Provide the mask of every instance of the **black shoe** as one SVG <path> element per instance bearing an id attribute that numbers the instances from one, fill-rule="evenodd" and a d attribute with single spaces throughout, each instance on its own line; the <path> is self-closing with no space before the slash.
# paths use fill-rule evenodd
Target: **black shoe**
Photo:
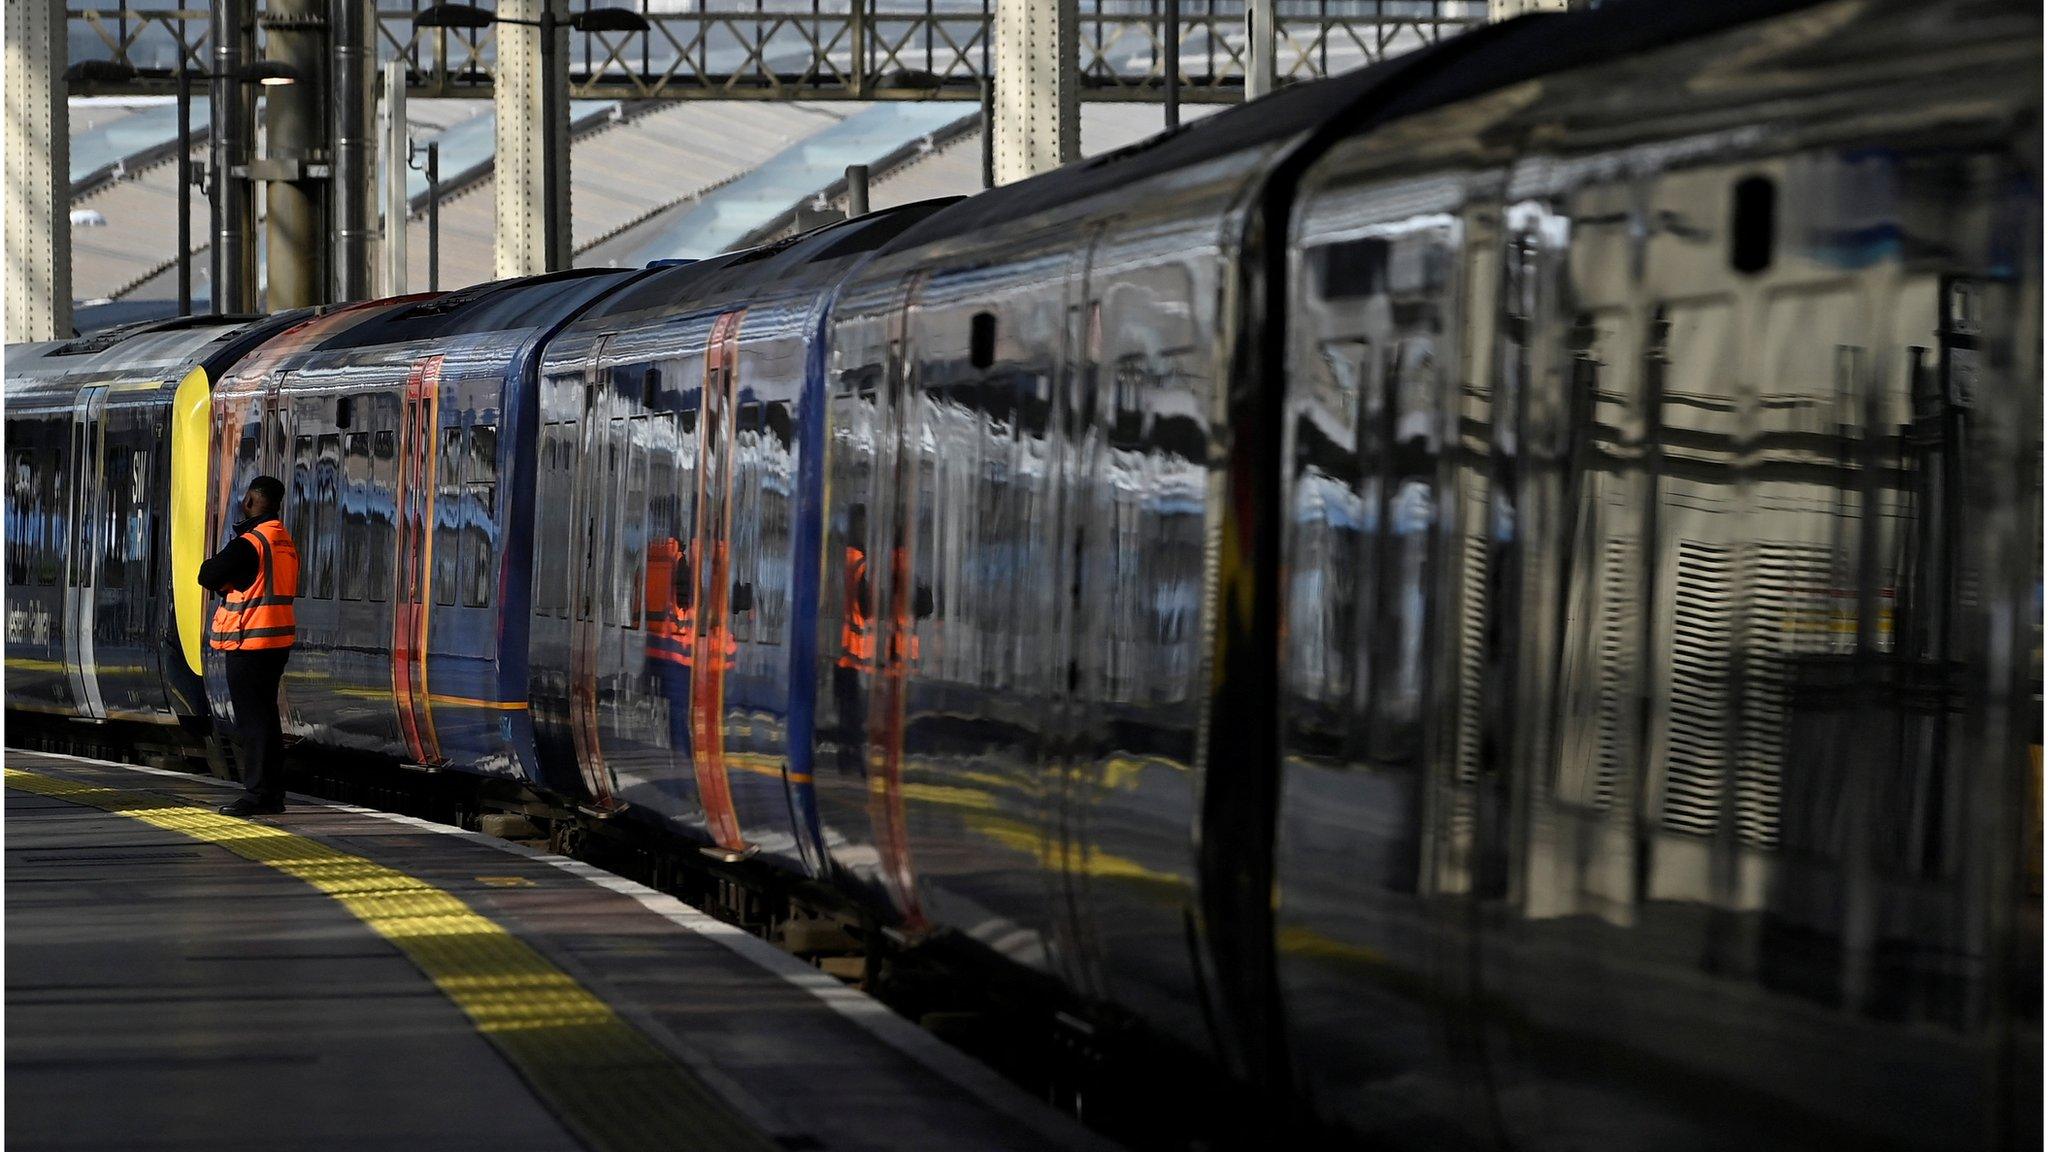
<path id="1" fill-rule="evenodd" d="M 280 814 L 286 810 L 282 801 L 264 802 L 248 796 L 244 796 L 228 804 L 220 806 L 218 810 L 221 814 L 237 817 L 246 817 L 258 814 Z"/>

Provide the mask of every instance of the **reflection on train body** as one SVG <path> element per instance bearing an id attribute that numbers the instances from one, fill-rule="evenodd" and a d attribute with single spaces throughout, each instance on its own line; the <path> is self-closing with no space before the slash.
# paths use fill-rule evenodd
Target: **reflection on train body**
<path id="1" fill-rule="evenodd" d="M 1493 1104 L 1467 1113 L 1474 1140 L 1499 1128 L 1532 1147 L 1681 1147 L 1741 1136 L 1751 1146 L 1810 1147 L 1818 1132 L 1854 1129 L 1902 1146 L 1967 1146 L 1990 1138 L 1972 1058 L 2008 972 L 1983 946 L 2017 843 L 1981 838 L 2022 791 L 2013 749 L 2039 734 L 1990 717 L 1960 723 L 1962 700 L 2038 693 L 2038 666 L 2010 662 L 2010 582 L 2039 542 L 2038 350 L 2018 342 L 2019 251 L 2039 191 L 1996 146 L 1772 147 L 1759 129 L 1743 145 L 1709 135 L 1637 154 L 1625 173 L 1591 157 L 1488 159 L 1457 179 L 1410 177 L 1398 149 L 1339 146 L 1310 177 L 1292 289 L 1287 756 L 1279 865 L 1281 976 L 1300 1067 L 1329 1111 L 1394 1137 L 1455 1103 L 1454 1084 L 1492 1078 Z M 1615 1082 L 1702 1078 L 1753 1118 L 1714 1137 L 1614 1090 Z M 1447 136 L 1512 132 L 1513 109 L 1486 126 L 1444 118 Z M 1825 1097 L 1824 1117 L 1783 1111 L 1783 1100 Z M 1598 99 L 1558 85 L 1559 117 Z M 1661 106 L 1632 106 L 1629 125 L 1647 136 Z M 1656 1053 L 1653 1064 L 1616 1065 L 1620 1053 Z"/>

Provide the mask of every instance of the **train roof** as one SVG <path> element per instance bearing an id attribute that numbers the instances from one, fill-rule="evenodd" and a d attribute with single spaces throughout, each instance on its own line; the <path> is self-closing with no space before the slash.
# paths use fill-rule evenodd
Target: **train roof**
<path id="1" fill-rule="evenodd" d="M 318 341 L 306 352 L 325 352 L 390 345 L 427 344 L 450 337 L 519 330 L 554 324 L 595 297 L 645 273 L 640 269 L 572 269 L 531 277 L 494 281 L 416 299 L 383 310 Z"/>
<path id="2" fill-rule="evenodd" d="M 1104 155 L 973 196 L 934 216 L 891 248 L 906 247 L 997 226 L 1244 151 L 1325 131 L 1346 135 L 1544 75 L 1646 51 L 1763 18 L 1812 6 L 1824 0 L 1730 0 L 1708 4 L 1675 4 L 1667 0 L 1622 0 L 1596 9 L 1526 16 L 1478 28 L 1367 68 L 1283 88 L 1270 95 Z"/>
<path id="3" fill-rule="evenodd" d="M 195 366 L 217 378 L 252 348 L 271 335 L 310 316 L 310 310 L 299 310 L 266 317 L 205 315 L 133 323 L 62 341 L 12 345 L 6 349 L 6 394 L 10 404 L 44 398 L 69 400 L 81 386 L 96 383 L 158 383 L 174 385 Z"/>
<path id="4" fill-rule="evenodd" d="M 888 208 L 772 244 L 655 270 L 644 280 L 605 299 L 578 321 L 583 324 L 655 309 L 667 309 L 712 297 L 740 299 L 766 284 L 794 284 L 813 279 L 821 286 L 837 279 L 846 261 L 879 250 L 917 224 L 957 202 L 957 197 L 916 202 Z"/>

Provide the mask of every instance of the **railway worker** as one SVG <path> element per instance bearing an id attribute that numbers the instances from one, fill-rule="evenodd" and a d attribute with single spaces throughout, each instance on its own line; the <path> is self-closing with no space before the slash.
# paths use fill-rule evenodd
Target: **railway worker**
<path id="1" fill-rule="evenodd" d="M 235 817 L 284 811 L 283 746 L 278 700 L 282 674 L 296 637 L 293 602 L 299 589 L 300 563 L 295 544 L 278 515 L 285 491 L 281 480 L 261 475 L 251 481 L 240 506 L 243 516 L 226 546 L 200 566 L 198 583 L 222 597 L 208 633 L 211 646 L 222 653 L 238 730 L 237 753 L 245 795 L 218 810 Z"/>

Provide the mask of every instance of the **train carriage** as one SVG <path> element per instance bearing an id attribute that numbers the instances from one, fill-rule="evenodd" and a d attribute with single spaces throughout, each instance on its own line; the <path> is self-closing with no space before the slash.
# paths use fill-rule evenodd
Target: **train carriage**
<path id="1" fill-rule="evenodd" d="M 250 349 L 297 320 L 294 314 L 263 319 L 212 317 L 129 326 L 58 343 L 11 346 L 6 353 L 7 557 L 7 708 L 24 712 L 155 725 L 191 725 L 209 715 L 200 675 L 204 631 L 210 607 L 194 580 L 202 555 L 211 388 Z"/>
<path id="2" fill-rule="evenodd" d="M 487 284 L 440 296 L 404 298 L 336 309 L 277 337 L 241 364 L 217 387 L 211 525 L 213 538 L 225 534 L 235 497 L 255 474 L 276 474 L 288 487 L 282 516 L 300 544 L 303 586 L 296 607 L 299 633 L 284 687 L 286 731 L 325 747 L 372 753 L 413 764 L 515 779 L 577 797 L 573 776 L 551 777 L 535 751 L 528 710 L 525 629 L 531 556 L 538 349 L 550 333 L 604 293 L 639 274 L 598 270 Z M 226 708 L 224 678 L 210 694 Z M 209 660 L 209 679 L 225 676 L 217 660 Z"/>
<path id="3" fill-rule="evenodd" d="M 2039 535 L 2040 334 L 2016 313 L 2038 310 L 2040 168 L 2017 140 L 2037 119 L 2039 12 L 1958 3 L 1862 13 L 1827 6 L 1725 29 L 1695 27 L 1671 48 L 1648 40 L 1595 68 L 1502 85 L 1530 45 L 1477 43 L 1460 67 L 1493 90 L 1431 109 L 1429 83 L 1402 94 L 1415 111 L 1337 140 L 1302 174 L 1291 213 L 1286 286 L 1286 587 L 1314 594 L 1286 614 L 1327 624 L 1288 630 L 1275 881 L 1279 986 L 1299 1089 L 1349 1129 L 1406 1143 L 1430 1139 L 1453 1108 L 1413 1093 L 1417 1073 L 1492 1086 L 1469 1136 L 1531 1148 L 1812 1147 L 1818 1139 L 1907 1147 L 1994 1146 L 2025 1119 L 1996 1105 L 2002 1036 L 1978 996 L 2014 974 L 1979 933 L 2027 930 L 1982 902 L 2015 858 L 1966 829 L 2015 828 L 2031 726 L 2007 720 L 2002 701 L 2038 698 L 2039 673 L 1998 654 L 2040 627 L 2009 614 L 2035 597 Z M 1401 974 L 1430 971 L 1462 1010 L 1438 1014 L 1399 992 Z M 1722 1103 L 1708 1135 L 1684 1129 L 1686 1086 L 1710 1083 Z M 1557 44 L 1595 17 L 1548 25 Z"/>
<path id="4" fill-rule="evenodd" d="M 830 703 L 831 727 L 863 734 L 858 771 L 820 775 L 825 810 L 874 812 L 878 876 L 900 919 L 914 930 L 942 926 L 1103 1001 L 1119 1003 L 1191 1047 L 1210 1047 L 1189 917 L 1196 904 L 1200 732 L 1210 709 L 1204 622 L 1213 618 L 1224 378 L 1237 318 L 1230 312 L 1230 234 L 1243 218 L 1243 191 L 1290 137 L 1265 108 L 1223 116 L 1216 137 L 1194 133 L 963 202 L 902 239 L 854 277 L 835 310 L 826 595 L 849 581 L 845 557 L 864 555 L 877 613 L 873 655 Z"/>
<path id="5" fill-rule="evenodd" d="M 803 875 L 829 875 L 828 855 L 812 797 L 812 702 L 819 635 L 817 562 L 824 351 L 819 328 L 837 282 L 874 249 L 932 212 L 934 203 L 874 215 L 784 244 L 662 270 L 606 300 L 549 344 L 544 363 L 540 439 L 542 503 L 557 513 L 537 524 L 532 697 L 544 749 L 578 767 L 597 808 L 650 820 L 703 840 L 708 853 L 734 860 L 758 854 Z"/>

